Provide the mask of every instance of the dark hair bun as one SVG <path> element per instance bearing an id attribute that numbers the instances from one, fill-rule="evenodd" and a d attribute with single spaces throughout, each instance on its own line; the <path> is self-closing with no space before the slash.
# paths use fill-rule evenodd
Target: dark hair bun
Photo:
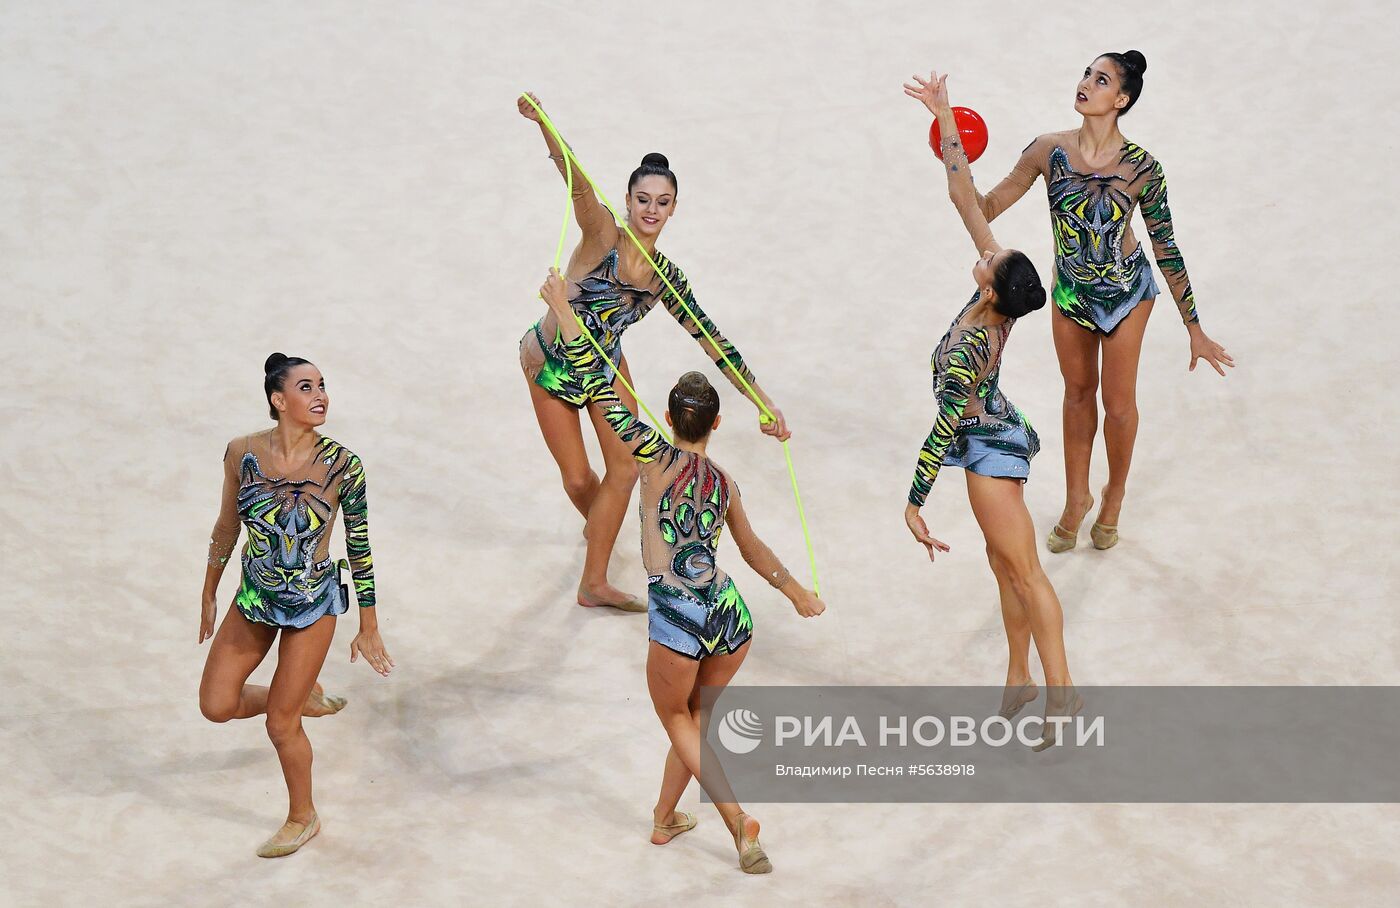
<path id="1" fill-rule="evenodd" d="M 1145 56 L 1140 52 L 1136 50 L 1130 50 L 1123 53 L 1122 57 L 1125 63 L 1135 71 L 1139 75 L 1145 74 L 1147 68 L 1147 62 Z"/>
<path id="2" fill-rule="evenodd" d="M 1038 283 L 1028 290 L 1027 298 L 1027 307 L 1030 311 L 1034 311 L 1043 307 L 1046 302 L 1046 293 L 1043 287 Z"/>
<path id="3" fill-rule="evenodd" d="M 669 170 L 669 162 L 666 156 L 660 153 L 652 152 L 645 155 L 641 162 L 641 166 L 657 166 Z"/>
<path id="4" fill-rule="evenodd" d="M 279 352 L 275 352 L 266 359 L 264 366 L 265 375 L 273 373 L 282 367 L 290 359 L 285 355 Z"/>
<path id="5" fill-rule="evenodd" d="M 1006 288 L 1009 295 L 1018 297 L 1021 305 L 1027 312 L 1037 310 L 1045 305 L 1046 299 L 1046 293 L 1037 275 L 1028 280 L 1013 282 Z"/>

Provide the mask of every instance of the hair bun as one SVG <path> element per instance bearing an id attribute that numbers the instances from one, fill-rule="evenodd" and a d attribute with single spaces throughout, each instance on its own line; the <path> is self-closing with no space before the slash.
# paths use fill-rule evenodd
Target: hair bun
<path id="1" fill-rule="evenodd" d="M 267 357 L 264 366 L 265 375 L 270 374 L 276 371 L 290 359 L 285 355 L 279 352 L 276 352 Z"/>
<path id="2" fill-rule="evenodd" d="M 1147 62 L 1145 57 L 1140 51 L 1134 50 L 1130 50 L 1122 54 L 1124 61 L 1140 75 L 1144 74 L 1147 69 Z"/>
<path id="3" fill-rule="evenodd" d="M 641 161 L 641 166 L 645 166 L 652 165 L 661 167 L 669 170 L 669 162 L 666 156 L 657 152 L 652 152 L 645 155 Z"/>

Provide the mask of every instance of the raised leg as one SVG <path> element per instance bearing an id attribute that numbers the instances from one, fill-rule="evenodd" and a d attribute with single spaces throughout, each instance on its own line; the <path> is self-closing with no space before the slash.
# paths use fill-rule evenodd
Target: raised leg
<path id="1" fill-rule="evenodd" d="M 276 628 L 248 621 L 236 607 L 230 607 L 211 643 L 199 689 L 200 712 L 210 721 L 222 723 L 237 718 L 247 718 L 266 712 L 267 687 L 246 684 L 247 679 L 263 660 L 276 637 Z"/>
<path id="2" fill-rule="evenodd" d="M 201 712 L 210 721 L 222 723 L 234 718 L 251 718 L 265 713 L 268 693 L 267 686 L 246 684 L 246 680 L 267 655 L 278 629 L 248 621 L 236 607 L 230 607 L 211 646 L 201 683 L 199 696 Z M 308 696 L 302 707 L 303 717 L 319 717 L 334 714 L 345 702 L 341 699 L 328 706 L 318 698 Z"/>

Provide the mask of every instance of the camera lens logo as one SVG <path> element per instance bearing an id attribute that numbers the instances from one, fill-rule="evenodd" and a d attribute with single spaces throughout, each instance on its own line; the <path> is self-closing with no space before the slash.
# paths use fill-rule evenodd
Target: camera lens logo
<path id="1" fill-rule="evenodd" d="M 762 741 L 763 725 L 758 716 L 748 709 L 733 709 L 722 718 L 718 727 L 717 735 L 724 748 L 735 754 L 746 754 L 756 749 Z"/>

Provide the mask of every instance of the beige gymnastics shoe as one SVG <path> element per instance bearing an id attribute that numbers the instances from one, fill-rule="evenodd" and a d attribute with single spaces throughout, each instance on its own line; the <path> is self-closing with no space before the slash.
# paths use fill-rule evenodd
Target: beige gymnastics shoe
<path id="1" fill-rule="evenodd" d="M 1111 548 L 1119 542 L 1118 526 L 1108 526 L 1095 522 L 1091 528 L 1090 535 L 1095 549 L 1104 550 Z"/>
<path id="2" fill-rule="evenodd" d="M 321 831 L 321 825 L 318 816 L 313 814 L 311 821 L 302 828 L 295 838 L 289 840 L 282 837 L 283 831 L 296 824 L 288 822 L 275 834 L 263 843 L 256 852 L 259 857 L 270 858 L 286 856 L 295 852 Z"/>
<path id="3" fill-rule="evenodd" d="M 1077 545 L 1077 534 L 1084 518 L 1093 507 L 1095 499 L 1091 496 L 1073 531 L 1058 523 L 1053 527 L 1046 540 L 1047 548 L 1053 555 L 1073 550 Z"/>
<path id="4" fill-rule="evenodd" d="M 661 845 L 667 844 L 676 837 L 694 828 L 697 824 L 697 819 L 695 815 L 687 812 L 675 812 L 682 818 L 682 822 L 674 824 L 653 824 L 652 844 Z M 657 841 L 657 837 L 664 837 L 664 841 Z"/>
<path id="5" fill-rule="evenodd" d="M 1003 700 L 997 715 L 1009 720 L 1019 713 L 1025 705 L 1037 699 L 1038 695 L 1038 688 L 1033 680 L 1024 683 L 1014 690 L 1008 688 L 1004 689 Z"/>
<path id="6" fill-rule="evenodd" d="M 749 874 L 763 874 L 772 872 L 772 865 L 758 840 L 759 824 L 757 820 L 741 812 L 736 819 L 734 834 L 735 843 L 738 850 L 740 867 L 743 872 Z"/>
<path id="7" fill-rule="evenodd" d="M 1057 523 L 1048 535 L 1046 541 L 1047 548 L 1051 553 L 1058 554 L 1074 549 L 1077 545 L 1077 534 L 1071 534 Z"/>
<path id="8" fill-rule="evenodd" d="M 1070 687 L 1071 695 L 1068 699 L 1067 705 L 1055 706 L 1051 701 L 1051 695 L 1047 693 L 1047 705 L 1046 716 L 1063 716 L 1067 718 L 1072 718 L 1080 713 L 1084 707 L 1084 700 L 1074 687 Z M 1045 723 L 1042 740 L 1030 748 L 1035 752 L 1040 752 L 1056 745 L 1056 736 L 1054 732 L 1055 724 Z M 1061 694 L 1061 700 L 1067 699 Z"/>

